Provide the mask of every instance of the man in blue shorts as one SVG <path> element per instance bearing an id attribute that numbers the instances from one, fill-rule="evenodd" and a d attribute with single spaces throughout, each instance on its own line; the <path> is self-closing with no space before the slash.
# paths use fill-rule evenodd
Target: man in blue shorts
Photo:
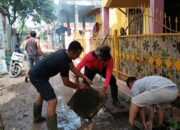
<path id="1" fill-rule="evenodd" d="M 158 130 L 164 130 L 163 125 L 163 111 L 166 105 L 176 99 L 178 94 L 178 90 L 176 84 L 174 83 L 170 80 L 164 77 L 160 76 L 148 76 L 138 80 L 134 77 L 129 77 L 126 82 L 128 87 L 130 88 L 132 93 L 131 104 L 130 108 L 129 121 L 131 128 L 131 130 L 133 130 L 133 126 L 134 120 L 139 110 L 143 126 L 144 126 L 144 130 L 148 130 L 148 126 L 149 126 L 151 130 L 153 122 L 153 115 L 154 111 L 153 106 L 156 105 L 158 109 L 158 126 L 159 126 Z M 148 125 L 147 124 L 145 120 L 144 107 L 145 107 L 148 106 L 150 107 L 150 111 Z"/>
<path id="2" fill-rule="evenodd" d="M 35 104 L 34 102 L 33 115 L 34 115 L 33 122 L 35 123 L 45 121 L 45 118 L 41 116 L 41 113 L 43 100 L 47 101 L 48 105 L 47 112 L 47 117 L 46 121 L 48 129 L 49 130 L 58 130 L 57 127 L 57 117 L 56 113 L 57 99 L 54 90 L 49 82 L 49 78 L 50 78 L 60 73 L 60 75 L 64 84 L 68 87 L 76 89 L 83 90 L 84 89 L 84 85 L 79 83 L 74 83 L 69 80 L 69 70 L 71 70 L 74 74 L 79 76 L 89 83 L 93 83 L 88 78 L 79 71 L 77 70 L 72 61 L 73 60 L 79 57 L 83 49 L 81 45 L 78 41 L 72 41 L 69 46 L 67 50 L 66 49 L 62 49 L 55 52 L 46 57 L 33 66 L 31 70 L 29 72 L 29 78 L 31 82 L 40 94 L 36 99 Z"/>

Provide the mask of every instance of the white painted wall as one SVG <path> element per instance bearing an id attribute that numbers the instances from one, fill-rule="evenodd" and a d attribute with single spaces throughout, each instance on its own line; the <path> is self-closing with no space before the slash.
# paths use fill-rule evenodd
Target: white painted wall
<path id="1" fill-rule="evenodd" d="M 0 12 L 0 49 L 3 49 L 3 29 L 2 18 L 2 14 Z"/>
<path id="2" fill-rule="evenodd" d="M 11 27 L 12 26 L 8 25 L 8 20 L 6 16 L 6 18 L 5 29 L 3 26 L 3 16 L 1 12 L 0 14 L 0 49 L 4 49 L 8 51 L 9 51 L 11 46 Z"/>

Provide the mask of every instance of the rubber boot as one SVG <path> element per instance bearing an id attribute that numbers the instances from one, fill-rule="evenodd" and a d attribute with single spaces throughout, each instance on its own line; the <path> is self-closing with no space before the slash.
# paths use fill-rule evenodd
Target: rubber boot
<path id="1" fill-rule="evenodd" d="M 53 115 L 55 116 L 47 116 L 47 120 L 46 121 L 48 130 L 58 130 L 57 125 L 57 114 Z"/>
<path id="2" fill-rule="evenodd" d="M 38 104 L 34 103 L 33 110 L 33 123 L 38 123 L 42 122 L 46 120 L 46 118 L 41 115 L 42 108 L 42 104 L 40 105 L 36 105 Z"/>
<path id="3" fill-rule="evenodd" d="M 133 126 L 129 124 L 128 125 L 128 130 L 135 130 Z"/>

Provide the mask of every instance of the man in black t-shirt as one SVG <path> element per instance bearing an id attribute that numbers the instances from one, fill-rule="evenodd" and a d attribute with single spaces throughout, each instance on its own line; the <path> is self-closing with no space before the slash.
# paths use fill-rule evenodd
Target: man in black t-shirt
<path id="1" fill-rule="evenodd" d="M 36 99 L 35 104 L 34 102 L 33 115 L 34 115 L 33 122 L 35 123 L 45 121 L 45 118 L 41 116 L 41 113 L 43 100 L 47 101 L 48 105 L 47 112 L 47 119 L 46 119 L 48 130 L 57 130 L 57 117 L 56 113 L 57 99 L 54 90 L 49 82 L 49 78 L 54 76 L 59 73 L 61 77 L 64 84 L 68 87 L 76 89 L 83 90 L 84 88 L 84 84 L 76 83 L 71 82 L 69 79 L 69 70 L 70 70 L 76 75 L 77 75 L 85 80 L 90 84 L 93 83 L 88 78 L 79 71 L 77 70 L 72 61 L 73 60 L 79 57 L 83 49 L 81 45 L 78 41 L 74 41 L 72 42 L 71 42 L 68 48 L 68 50 L 63 49 L 55 52 L 46 57 L 37 63 L 29 72 L 29 78 L 31 82 L 40 94 Z"/>

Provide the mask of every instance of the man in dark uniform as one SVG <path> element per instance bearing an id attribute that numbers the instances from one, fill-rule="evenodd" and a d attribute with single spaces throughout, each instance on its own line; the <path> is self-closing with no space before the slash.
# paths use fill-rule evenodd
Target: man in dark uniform
<path id="1" fill-rule="evenodd" d="M 37 63 L 29 72 L 29 78 L 31 82 L 40 94 L 37 98 L 34 104 L 33 113 L 34 116 L 33 121 L 34 123 L 39 122 L 45 121 L 45 118 L 41 116 L 41 113 L 43 100 L 47 101 L 48 105 L 47 112 L 47 119 L 46 119 L 48 130 L 57 130 L 57 117 L 56 113 L 57 99 L 54 90 L 49 82 L 49 78 L 54 76 L 59 73 L 61 77 L 64 84 L 68 87 L 81 90 L 84 89 L 84 85 L 79 83 L 74 83 L 69 80 L 69 70 L 70 70 L 75 74 L 79 76 L 89 83 L 90 85 L 91 81 L 88 78 L 75 68 L 75 67 L 72 61 L 73 60 L 79 57 L 79 56 L 83 50 L 82 46 L 81 45 L 78 41 L 72 41 L 69 46 L 68 50 L 62 49 L 55 52 L 51 54 Z"/>

